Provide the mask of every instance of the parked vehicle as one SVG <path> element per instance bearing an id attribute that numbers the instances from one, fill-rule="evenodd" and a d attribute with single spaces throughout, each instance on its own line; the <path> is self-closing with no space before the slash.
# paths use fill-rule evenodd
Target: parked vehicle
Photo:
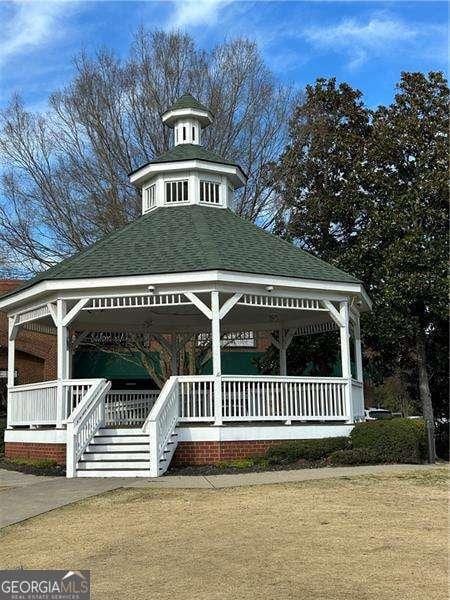
<path id="1" fill-rule="evenodd" d="M 365 410 L 365 416 L 366 420 L 376 420 L 389 419 L 393 418 L 392 412 L 386 409 L 380 408 L 369 408 Z"/>

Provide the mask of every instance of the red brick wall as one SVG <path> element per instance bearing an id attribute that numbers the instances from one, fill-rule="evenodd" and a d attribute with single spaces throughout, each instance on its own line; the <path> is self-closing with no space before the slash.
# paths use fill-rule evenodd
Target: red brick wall
<path id="1" fill-rule="evenodd" d="M 251 457 L 262 456 L 270 446 L 282 442 L 283 440 L 257 440 L 251 441 L 203 442 L 179 442 L 172 463 L 176 466 L 199 465 L 215 464 L 221 461 L 227 461 Z M 64 443 L 53 444 L 37 443 L 5 442 L 5 458 L 49 458 L 54 459 L 60 464 L 65 464 L 66 454 L 66 447 Z"/>
<path id="2" fill-rule="evenodd" d="M 5 442 L 5 458 L 25 458 L 34 459 L 47 458 L 56 460 L 58 464 L 64 465 L 66 461 L 66 444 L 62 443 L 34 443 L 12 442 Z"/>
<path id="3" fill-rule="evenodd" d="M 245 458 L 255 457 L 264 455 L 265 451 L 271 446 L 282 442 L 286 440 L 256 440 L 252 441 L 233 441 L 211 442 L 180 442 L 177 447 L 173 460 L 173 464 L 178 466 L 215 464 L 220 461 L 227 461 Z"/>
<path id="4" fill-rule="evenodd" d="M 18 371 L 17 385 L 37 382 L 41 381 L 52 380 L 56 378 L 57 361 L 56 354 L 56 336 L 27 330 L 21 327 L 16 340 L 15 367 Z M 6 313 L 0 311 L 0 369 L 6 369 L 7 365 L 7 353 L 8 341 L 7 332 L 8 326 Z M 19 286 L 23 282 L 14 280 L 0 280 L 0 294 L 8 292 Z"/>

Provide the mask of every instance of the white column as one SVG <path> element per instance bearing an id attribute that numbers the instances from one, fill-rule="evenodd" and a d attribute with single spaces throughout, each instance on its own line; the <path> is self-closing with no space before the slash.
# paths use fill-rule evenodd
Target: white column
<path id="1" fill-rule="evenodd" d="M 211 305 L 212 351 L 212 360 L 214 380 L 214 397 L 215 425 L 222 425 L 222 394 L 221 371 L 221 354 L 220 331 L 220 317 L 219 294 L 216 290 L 211 293 Z"/>
<path id="2" fill-rule="evenodd" d="M 342 377 L 347 379 L 345 391 L 346 405 L 346 413 L 349 417 L 349 422 L 353 421 L 352 409 L 351 386 L 351 374 L 350 351 L 349 311 L 348 301 L 340 302 L 340 315 L 341 319 L 340 334 L 341 354 L 342 372 Z"/>
<path id="3" fill-rule="evenodd" d="M 179 369 L 178 365 L 179 359 L 179 348 L 178 339 L 176 334 L 172 334 L 171 339 L 170 349 L 171 359 L 171 375 L 173 376 L 178 375 Z"/>
<path id="4" fill-rule="evenodd" d="M 15 321 L 13 317 L 9 317 L 8 320 L 8 372 L 7 383 L 8 387 L 14 387 L 15 357 L 15 341 L 17 334 L 18 328 L 19 327 L 15 326 Z"/>
<path id="5" fill-rule="evenodd" d="M 10 414 L 11 408 L 9 404 L 9 389 L 14 387 L 15 379 L 14 375 L 15 371 L 15 340 L 18 332 L 18 328 L 15 324 L 15 319 L 12 317 L 8 317 L 8 342 L 7 385 L 7 427 L 10 428 Z"/>
<path id="6" fill-rule="evenodd" d="M 58 383 L 57 390 L 58 405 L 57 420 L 56 426 L 59 428 L 62 427 L 62 422 L 66 417 L 66 404 L 63 384 L 63 380 L 67 378 L 67 344 L 68 340 L 67 333 L 67 327 L 63 325 L 63 320 L 66 314 L 66 301 L 59 299 L 57 301 L 57 379 Z"/>
<path id="7" fill-rule="evenodd" d="M 281 376 L 287 376 L 287 347 L 285 331 L 282 327 L 279 331 L 279 351 L 280 373 Z"/>
<path id="8" fill-rule="evenodd" d="M 358 315 L 354 321 L 354 347 L 356 367 L 356 377 L 359 382 L 363 382 L 362 356 L 361 338 L 360 327 L 360 320 Z"/>

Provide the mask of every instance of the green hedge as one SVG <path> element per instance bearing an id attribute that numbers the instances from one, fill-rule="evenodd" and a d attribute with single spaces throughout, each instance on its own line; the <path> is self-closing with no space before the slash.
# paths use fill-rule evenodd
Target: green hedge
<path id="1" fill-rule="evenodd" d="M 367 449 L 371 451 L 369 456 L 380 463 L 396 462 L 401 463 L 418 463 L 426 458 L 427 446 L 426 428 L 423 420 L 416 420 L 400 418 L 390 420 L 370 421 L 355 425 L 350 435 L 352 449 Z"/>
<path id="2" fill-rule="evenodd" d="M 372 464 L 376 464 L 380 462 L 377 451 L 370 448 L 350 448 L 346 449 L 338 450 L 329 455 L 328 459 L 328 463 L 335 466 L 340 465 L 353 465 Z"/>
<path id="3" fill-rule="evenodd" d="M 53 468 L 57 466 L 57 461 L 53 459 L 45 458 L 30 459 L 26 458 L 14 458 L 9 460 L 9 462 L 21 466 L 25 466 L 34 467 L 38 469 L 44 469 Z"/>
<path id="4" fill-rule="evenodd" d="M 310 461 L 321 460 L 337 450 L 348 448 L 349 442 L 348 437 L 337 437 L 333 438 L 327 438 L 304 440 L 298 440 L 282 443 L 268 449 L 265 456 L 269 464 L 287 464 L 302 459 Z"/>
<path id="5" fill-rule="evenodd" d="M 388 420 L 372 421 L 356 424 L 349 437 L 340 437 L 305 440 L 298 440 L 281 443 L 268 449 L 265 456 L 268 464 L 287 464 L 302 460 L 314 462 L 325 459 L 331 465 L 345 465 L 391 463 L 421 463 L 427 456 L 427 441 L 425 421 L 400 418 Z"/>

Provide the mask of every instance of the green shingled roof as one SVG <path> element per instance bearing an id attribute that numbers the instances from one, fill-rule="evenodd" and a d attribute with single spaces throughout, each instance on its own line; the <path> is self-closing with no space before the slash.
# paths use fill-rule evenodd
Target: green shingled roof
<path id="1" fill-rule="evenodd" d="M 230 271 L 340 282 L 359 282 L 356 278 L 265 231 L 227 209 L 190 205 L 192 206 L 160 207 L 150 212 L 96 243 L 91 247 L 63 261 L 27 282 L 20 289 L 29 287 L 38 281 L 83 278 L 92 278 L 206 271 L 215 269 Z"/>
<path id="2" fill-rule="evenodd" d="M 166 112 L 179 109 L 184 109 L 189 108 L 201 110 L 205 111 L 210 112 L 209 109 L 202 104 L 195 98 L 191 94 L 187 93 L 179 98 Z"/>
<path id="3" fill-rule="evenodd" d="M 239 165 L 222 157 L 200 145 L 192 144 L 179 144 L 168 151 L 145 164 L 139 167 L 131 173 L 129 175 L 136 173 L 150 164 L 156 164 L 189 160 L 201 160 L 218 164 L 230 165 L 239 168 L 243 175 L 248 177 Z"/>
<path id="4" fill-rule="evenodd" d="M 213 152 L 200 145 L 192 144 L 178 144 L 162 155 L 150 161 L 149 164 L 158 163 L 170 162 L 184 160 L 203 160 L 216 163 L 233 165 L 234 166 L 238 166 L 237 164 L 227 160 Z"/>

